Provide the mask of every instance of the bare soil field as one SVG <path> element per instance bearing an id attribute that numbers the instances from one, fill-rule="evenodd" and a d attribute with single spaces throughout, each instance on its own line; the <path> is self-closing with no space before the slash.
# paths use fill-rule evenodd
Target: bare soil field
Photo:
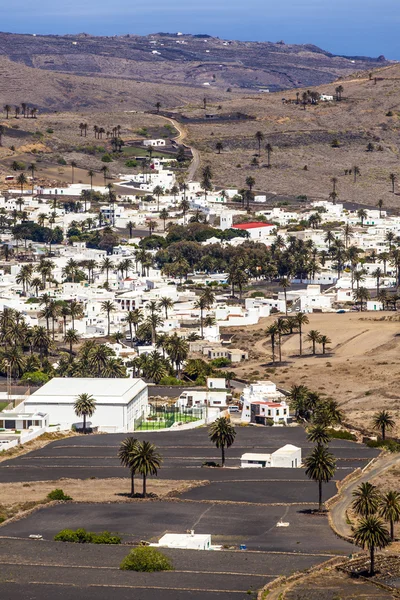
<path id="1" fill-rule="evenodd" d="M 95 502 L 99 503 L 110 502 L 122 502 L 131 501 L 130 495 L 130 477 L 124 478 L 102 479 L 95 478 L 87 480 L 80 480 L 64 478 L 53 481 L 45 481 L 30 483 L 14 483 L 0 484 L 0 506 L 11 507 L 22 502 L 39 502 L 45 500 L 49 492 L 59 487 L 76 502 Z M 181 482 L 177 481 L 149 479 L 148 484 L 148 493 L 153 493 L 160 497 L 165 497 L 172 494 L 178 494 L 188 491 L 194 487 L 208 484 L 208 481 L 187 481 Z M 138 477 L 136 481 L 136 491 L 141 492 L 141 481 Z"/>
<path id="2" fill-rule="evenodd" d="M 303 356 L 299 356 L 299 334 L 284 336 L 282 346 L 282 365 L 273 367 L 271 357 L 271 345 L 264 333 L 266 327 L 274 321 L 273 316 L 263 320 L 257 325 L 241 330 L 232 327 L 229 331 L 235 335 L 233 345 L 240 348 L 254 348 L 250 353 L 250 360 L 235 369 L 237 375 L 246 379 L 271 379 L 284 389 L 288 389 L 294 384 L 304 384 L 310 389 L 326 396 L 335 398 L 344 410 L 346 421 L 362 428 L 372 430 L 371 418 L 377 410 L 388 409 L 394 416 L 397 425 L 390 433 L 400 436 L 400 415 L 398 386 L 400 378 L 400 323 L 395 313 L 379 312 L 375 313 L 323 313 L 309 315 L 309 324 L 304 327 L 303 338 Z M 306 340 L 307 332 L 314 328 L 331 339 L 326 355 L 321 354 L 322 350 L 318 346 L 316 356 L 312 356 L 310 344 Z"/>

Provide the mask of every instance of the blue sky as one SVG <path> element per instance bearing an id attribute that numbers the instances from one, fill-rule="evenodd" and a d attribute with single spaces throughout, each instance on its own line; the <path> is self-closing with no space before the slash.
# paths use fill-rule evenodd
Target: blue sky
<path id="1" fill-rule="evenodd" d="M 65 0 L 61 4 L 51 0 L 21 0 L 11 5 L 4 0 L 0 0 L 0 30 L 21 33 L 76 33 L 85 31 L 92 34 L 109 35 L 129 33 L 146 34 L 160 31 L 194 33 L 206 33 L 228 39 L 282 41 L 289 43 L 312 43 L 337 54 L 377 56 L 383 54 L 388 58 L 400 60 L 400 4 L 399 0 L 255 0 L 152 0 L 148 2 L 132 0 Z"/>

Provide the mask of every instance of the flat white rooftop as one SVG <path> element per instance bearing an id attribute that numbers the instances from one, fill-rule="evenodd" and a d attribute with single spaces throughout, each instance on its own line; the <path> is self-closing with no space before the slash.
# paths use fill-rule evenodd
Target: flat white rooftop
<path id="1" fill-rule="evenodd" d="M 29 407 L 32 404 L 54 403 L 61 404 L 69 404 L 77 398 L 80 394 L 85 393 L 92 395 L 98 404 L 127 404 L 139 393 L 148 386 L 142 379 L 137 379 L 126 378 L 122 379 L 116 378 L 53 378 L 42 387 L 25 400 L 25 406 Z"/>

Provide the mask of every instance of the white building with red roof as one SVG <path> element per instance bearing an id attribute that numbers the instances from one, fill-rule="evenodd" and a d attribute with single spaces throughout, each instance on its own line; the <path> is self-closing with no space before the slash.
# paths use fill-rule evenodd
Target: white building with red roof
<path id="1" fill-rule="evenodd" d="M 254 222 L 243 223 L 239 224 L 232 225 L 232 229 L 242 231 L 246 231 L 248 234 L 250 239 L 254 241 L 264 241 L 270 237 L 276 230 L 276 225 L 268 223 L 254 221 Z"/>
<path id="2" fill-rule="evenodd" d="M 277 390 L 276 385 L 270 381 L 258 381 L 257 383 L 251 384 L 242 390 L 241 400 L 243 404 L 241 420 L 244 422 L 265 425 L 271 421 L 275 424 L 286 424 L 290 415 L 288 405 L 283 394 Z"/>

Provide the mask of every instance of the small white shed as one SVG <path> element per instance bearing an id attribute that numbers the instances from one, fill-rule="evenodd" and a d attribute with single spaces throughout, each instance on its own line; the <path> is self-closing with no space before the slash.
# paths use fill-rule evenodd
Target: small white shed
<path id="1" fill-rule="evenodd" d="M 271 454 L 271 467 L 290 468 L 296 468 L 301 466 L 302 459 L 301 454 L 301 448 L 295 446 L 290 444 L 286 444 L 286 445 Z"/>
<path id="2" fill-rule="evenodd" d="M 166 534 L 161 538 L 157 544 L 149 544 L 152 546 L 170 548 L 200 550 L 211 550 L 211 534 L 196 534 L 192 532 L 187 534 Z"/>
<path id="3" fill-rule="evenodd" d="M 246 453 L 241 456 L 241 468 L 263 468 L 271 466 L 271 454 Z"/>

